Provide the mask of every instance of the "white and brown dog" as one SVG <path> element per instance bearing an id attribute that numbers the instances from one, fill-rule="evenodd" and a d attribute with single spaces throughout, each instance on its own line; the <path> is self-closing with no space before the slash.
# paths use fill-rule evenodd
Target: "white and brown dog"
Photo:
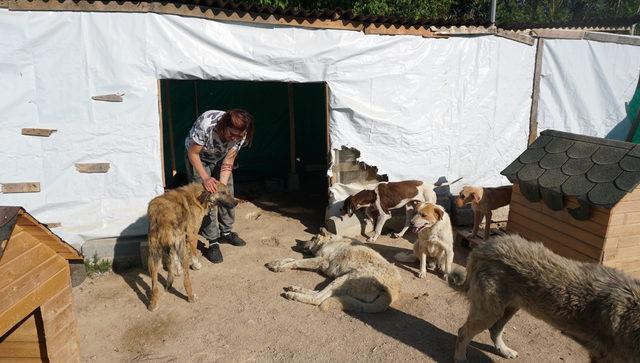
<path id="1" fill-rule="evenodd" d="M 363 190 L 345 199 L 341 212 L 350 216 L 357 210 L 362 208 L 366 208 L 365 213 L 371 220 L 375 220 L 375 230 L 373 235 L 367 239 L 367 242 L 374 242 L 381 235 L 382 229 L 387 220 L 391 218 L 391 210 L 403 207 L 406 209 L 405 226 L 400 232 L 393 234 L 393 237 L 398 238 L 402 237 L 409 227 L 412 214 L 411 211 L 413 206 L 410 202 L 412 201 L 436 203 L 437 197 L 433 187 L 435 185 L 416 180 L 409 180 L 397 182 L 381 182 L 372 190 Z"/>
<path id="2" fill-rule="evenodd" d="M 511 199 L 512 185 L 506 186 L 488 187 L 464 186 L 455 202 L 456 206 L 461 207 L 465 204 L 471 203 L 474 214 L 474 223 L 471 238 L 477 235 L 479 227 L 483 217 L 485 217 L 485 229 L 483 239 L 487 240 L 490 235 L 491 227 L 492 211 L 509 204 Z"/>
<path id="3" fill-rule="evenodd" d="M 420 261 L 420 269 L 419 278 L 426 278 L 426 262 L 428 257 L 435 259 L 438 267 L 443 273 L 443 277 L 445 280 L 452 269 L 454 255 L 453 246 L 453 233 L 450 219 L 444 208 L 439 205 L 428 202 L 421 202 L 416 207 L 416 212 L 411 221 L 411 225 L 414 232 L 418 234 L 418 238 L 414 244 L 413 250 L 414 254 Z"/>

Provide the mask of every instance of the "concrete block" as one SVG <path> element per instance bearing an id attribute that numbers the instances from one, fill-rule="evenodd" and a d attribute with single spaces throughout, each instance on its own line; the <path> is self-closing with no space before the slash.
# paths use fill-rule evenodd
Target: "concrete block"
<path id="1" fill-rule="evenodd" d="M 345 237 L 358 237 L 362 235 L 362 233 L 369 233 L 373 231 L 373 225 L 364 218 L 355 213 L 353 216 L 349 217 L 348 215 L 340 216 L 333 216 L 327 219 L 325 228 L 331 233 Z"/>
<path id="2" fill-rule="evenodd" d="M 451 212 L 452 222 L 457 226 L 468 226 L 473 225 L 474 216 L 473 211 L 470 204 L 467 204 L 462 207 L 458 207 L 453 203 L 452 214 Z"/>
<path id="3" fill-rule="evenodd" d="M 135 236 L 133 237 L 122 237 L 98 239 L 86 241 L 82 247 L 82 254 L 88 259 L 96 257 L 100 260 L 109 260 L 113 262 L 113 269 L 123 269 L 140 266 L 140 243 L 147 240 L 147 236 Z"/>

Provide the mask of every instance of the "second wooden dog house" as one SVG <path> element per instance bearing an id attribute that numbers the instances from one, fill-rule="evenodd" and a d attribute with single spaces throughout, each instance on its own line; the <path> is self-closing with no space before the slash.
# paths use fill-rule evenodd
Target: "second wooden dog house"
<path id="1" fill-rule="evenodd" d="M 640 145 L 629 143 L 550 130 L 546 130 L 514 161 L 502 173 L 514 184 L 507 228 L 508 232 L 517 233 L 530 240 L 543 242 L 548 248 L 563 256 L 584 261 L 591 261 L 618 268 L 640 277 L 640 181 Z"/>
<path id="2" fill-rule="evenodd" d="M 20 207 L 0 207 L 0 361 L 10 361 L 75 362 L 80 360 L 77 328 L 72 299 L 69 261 L 82 261 L 82 256 Z"/>

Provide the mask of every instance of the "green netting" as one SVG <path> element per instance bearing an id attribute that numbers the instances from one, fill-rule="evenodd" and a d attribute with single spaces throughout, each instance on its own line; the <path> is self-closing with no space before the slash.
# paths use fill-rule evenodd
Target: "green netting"
<path id="1" fill-rule="evenodd" d="M 243 148 L 238 157 L 237 162 L 240 167 L 233 173 L 236 181 L 286 176 L 290 168 L 288 83 L 276 82 L 221 81 L 182 81 L 166 80 L 162 82 L 163 131 L 165 175 L 168 184 L 172 179 L 172 156 L 174 159 L 176 172 L 185 172 L 185 160 L 184 139 L 198 115 L 208 109 L 226 110 L 234 108 L 242 108 L 248 110 L 255 117 L 255 133 L 253 145 L 249 148 Z M 326 119 L 324 85 L 320 83 L 309 83 L 305 84 L 294 84 L 294 108 L 296 135 L 296 156 L 306 165 L 326 165 Z M 170 134 L 170 124 L 174 130 Z M 174 146 L 172 155 L 171 142 Z"/>

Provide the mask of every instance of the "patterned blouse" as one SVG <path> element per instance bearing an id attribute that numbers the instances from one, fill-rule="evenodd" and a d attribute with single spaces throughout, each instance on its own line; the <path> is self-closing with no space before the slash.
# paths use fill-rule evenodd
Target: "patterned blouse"
<path id="1" fill-rule="evenodd" d="M 239 150 L 244 143 L 246 137 L 239 141 L 229 141 L 223 142 L 215 131 L 218 120 L 226 113 L 224 111 L 212 110 L 208 110 L 198 117 L 185 140 L 185 148 L 188 149 L 191 144 L 196 144 L 204 146 L 199 156 L 203 162 L 215 164 L 224 158 L 231 149 Z"/>

